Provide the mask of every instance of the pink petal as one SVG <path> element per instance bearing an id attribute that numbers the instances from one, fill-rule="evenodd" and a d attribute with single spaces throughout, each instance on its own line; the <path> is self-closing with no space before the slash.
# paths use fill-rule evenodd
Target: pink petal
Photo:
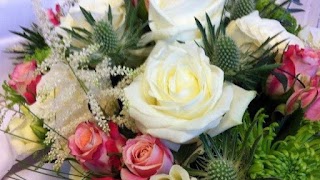
<path id="1" fill-rule="evenodd" d="M 123 168 L 121 170 L 121 179 L 124 180 L 146 180 L 149 178 L 143 178 L 135 175 L 128 171 L 127 169 Z"/>

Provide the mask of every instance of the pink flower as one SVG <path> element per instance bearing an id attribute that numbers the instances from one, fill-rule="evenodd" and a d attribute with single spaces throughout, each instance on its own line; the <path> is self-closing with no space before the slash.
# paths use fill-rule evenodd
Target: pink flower
<path id="1" fill-rule="evenodd" d="M 23 63 L 16 65 L 11 75 L 10 74 L 10 79 L 8 83 L 10 87 L 16 91 L 19 94 L 24 97 L 24 98 L 28 104 L 33 104 L 36 100 L 36 89 L 37 85 L 41 79 L 41 75 L 36 75 L 35 71 L 37 67 L 36 62 L 35 60 Z"/>
<path id="2" fill-rule="evenodd" d="M 269 75 L 268 80 L 267 78 L 266 93 L 272 96 L 280 96 L 287 92 L 293 87 L 295 80 L 295 67 L 293 62 L 289 60 L 289 61 L 282 62 L 284 63 L 280 67 L 274 70 L 273 74 Z M 285 89 L 283 85 L 275 74 L 279 74 L 285 76 L 287 80 L 286 89 Z"/>
<path id="3" fill-rule="evenodd" d="M 91 180 L 117 180 L 115 178 L 111 177 L 104 177 L 100 178 L 91 178 Z"/>
<path id="4" fill-rule="evenodd" d="M 312 121 L 319 121 L 320 119 L 320 92 L 320 87 L 310 87 L 308 88 L 300 89 L 296 91 L 291 95 L 286 104 L 286 110 L 288 114 L 290 114 L 294 111 L 300 106 L 305 112 L 304 117 Z"/>
<path id="5" fill-rule="evenodd" d="M 56 26 L 60 25 L 60 18 L 61 14 L 62 14 L 60 5 L 58 3 L 57 5 L 56 3 L 55 8 L 56 13 L 54 13 L 53 9 L 48 9 L 47 14 L 50 21 L 54 26 Z"/>
<path id="6" fill-rule="evenodd" d="M 273 74 L 268 77 L 267 84 L 267 94 L 274 96 L 278 96 L 283 94 L 287 92 L 290 88 L 294 87 L 296 90 L 302 87 L 301 82 L 306 86 L 309 86 L 310 81 L 313 77 L 317 76 L 317 74 L 320 70 L 320 51 L 316 51 L 311 49 L 300 49 L 298 45 L 290 45 L 284 53 L 283 59 L 283 63 L 281 67 L 275 70 Z M 287 78 L 287 89 L 284 89 L 280 82 L 274 74 L 275 73 L 282 74 Z M 296 81 L 295 78 L 299 78 L 299 81 Z"/>
<path id="7" fill-rule="evenodd" d="M 115 170 L 119 171 L 121 167 L 120 157 L 117 155 L 122 152 L 122 148 L 125 144 L 125 138 L 119 133 L 117 125 L 109 121 L 110 132 L 109 136 L 104 132 L 92 122 L 83 122 L 77 126 L 75 134 L 69 137 L 69 149 L 71 150 L 71 154 L 75 156 L 76 158 L 84 167 L 97 173 L 110 174 Z"/>
<path id="8" fill-rule="evenodd" d="M 157 174 L 162 173 L 168 174 L 173 163 L 173 157 L 171 152 L 166 146 L 162 144 L 160 140 L 149 135 L 142 135 L 132 139 L 128 140 L 126 144 L 123 149 L 123 158 L 124 162 L 127 167 L 131 172 L 125 169 L 121 169 L 121 177 L 123 180 L 140 179 L 146 179 L 153 175 Z"/>
<path id="9" fill-rule="evenodd" d="M 149 0 L 144 0 L 145 6 L 147 11 L 149 8 L 148 9 L 149 6 Z M 137 6 L 139 1 L 141 0 L 131 0 L 132 4 L 135 6 Z"/>

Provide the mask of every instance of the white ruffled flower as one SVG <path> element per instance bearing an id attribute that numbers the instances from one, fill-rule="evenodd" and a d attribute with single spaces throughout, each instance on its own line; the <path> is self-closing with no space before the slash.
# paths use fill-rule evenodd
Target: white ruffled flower
<path id="1" fill-rule="evenodd" d="M 43 75 L 41 80 L 37 86 L 37 100 L 34 104 L 30 106 L 31 111 L 39 117 L 44 119 L 44 122 L 52 128 L 56 129 L 59 128 L 68 128 L 68 125 L 87 120 L 93 117 L 91 114 L 88 107 L 88 100 L 86 95 L 84 91 L 76 78 L 67 65 L 60 63 L 52 66 L 50 70 L 47 74 Z"/>
<path id="2" fill-rule="evenodd" d="M 280 33 L 280 34 L 267 44 L 266 48 L 269 48 L 273 46 L 277 43 L 281 41 L 286 40 L 286 41 L 277 46 L 281 55 L 285 48 L 287 43 L 295 45 L 296 44 L 300 46 L 300 47 L 304 47 L 302 42 L 299 38 L 292 34 L 286 31 L 286 30 L 278 21 L 274 20 L 261 18 L 258 11 L 251 12 L 251 14 L 230 22 L 226 29 L 226 34 L 234 40 L 237 45 L 243 53 L 247 52 L 248 50 L 253 51 L 262 45 L 267 39 L 272 37 L 277 34 Z"/>
<path id="3" fill-rule="evenodd" d="M 320 49 L 320 29 L 318 28 L 307 26 L 306 26 L 299 32 L 298 37 L 306 43 L 306 45 L 316 49 Z"/>
<path id="4" fill-rule="evenodd" d="M 103 19 L 107 19 L 107 15 L 109 10 L 109 5 L 110 5 L 112 13 L 113 19 L 113 26 L 116 30 L 117 29 L 122 26 L 125 20 L 125 12 L 124 1 L 122 0 L 80 0 L 79 3 L 69 9 L 69 11 L 65 17 L 61 17 L 61 22 L 60 27 L 62 27 L 70 29 L 73 27 L 77 27 L 84 28 L 87 30 L 92 31 L 92 29 L 90 25 L 86 20 L 84 16 L 81 11 L 80 7 L 84 8 L 85 10 L 89 12 L 93 15 L 94 19 L 98 21 Z"/>
<path id="5" fill-rule="evenodd" d="M 142 38 L 143 43 L 147 43 L 152 40 L 164 40 L 172 38 L 176 40 L 185 41 L 192 41 L 201 38 L 201 35 L 196 25 L 195 21 L 195 17 L 200 20 L 201 24 L 206 24 L 206 20 L 205 15 L 207 13 L 211 19 L 213 25 L 219 25 L 225 1 L 226 0 L 203 0 L 200 2 L 197 0 L 149 0 L 149 15 L 150 27 L 152 32 Z"/>
<path id="6" fill-rule="evenodd" d="M 177 143 L 185 143 L 191 140 L 207 130 L 212 135 L 218 134 L 229 128 L 242 123 L 242 117 L 244 112 L 248 105 L 255 96 L 255 92 L 251 91 L 247 91 L 235 85 L 228 83 L 224 83 L 224 74 L 222 70 L 216 66 L 209 64 L 209 59 L 205 54 L 203 50 L 194 43 L 182 44 L 175 43 L 170 45 L 163 42 L 158 42 L 156 46 L 148 58 L 144 74 L 137 77 L 129 86 L 125 88 L 125 94 L 129 102 L 129 113 L 136 121 L 137 127 L 141 132 Z"/>
<path id="7" fill-rule="evenodd" d="M 10 121 L 8 125 L 8 129 L 9 133 L 14 135 L 10 135 L 10 141 L 12 145 L 17 153 L 17 155 L 22 157 L 26 157 L 39 150 L 43 149 L 44 147 L 39 141 L 40 139 L 36 136 L 31 127 L 32 123 L 36 120 L 29 114 L 28 114 L 27 110 L 23 109 L 24 114 L 20 117 L 13 117 Z"/>
<path id="8" fill-rule="evenodd" d="M 160 174 L 154 175 L 150 177 L 150 180 L 196 180 L 196 178 L 192 177 L 190 177 L 188 173 L 185 169 L 178 165 L 173 165 L 170 170 L 169 175 L 165 174 Z"/>

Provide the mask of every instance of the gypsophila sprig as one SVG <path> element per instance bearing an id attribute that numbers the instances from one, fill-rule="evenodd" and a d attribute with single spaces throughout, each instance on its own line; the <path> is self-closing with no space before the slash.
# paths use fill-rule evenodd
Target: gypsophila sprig
<path id="1" fill-rule="evenodd" d="M 100 107 L 94 95 L 90 92 L 88 94 L 88 99 L 90 107 L 91 110 L 95 120 L 97 121 L 99 126 L 101 127 L 103 131 L 108 132 L 110 131 L 109 127 L 107 121 L 108 123 L 108 121 Z"/>

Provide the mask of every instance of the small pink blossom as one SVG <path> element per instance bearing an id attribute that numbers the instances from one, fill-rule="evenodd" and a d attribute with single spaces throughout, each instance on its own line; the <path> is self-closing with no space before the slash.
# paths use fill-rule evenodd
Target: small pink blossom
<path id="1" fill-rule="evenodd" d="M 10 87 L 16 91 L 19 94 L 24 97 L 24 98 L 28 104 L 33 104 L 36 100 L 36 93 L 37 85 L 41 79 L 41 75 L 35 73 L 36 68 L 37 68 L 36 62 L 35 60 L 23 63 L 16 65 L 16 66 L 10 76 L 10 79 L 8 83 Z"/>
<path id="2" fill-rule="evenodd" d="M 128 140 L 126 144 L 123 149 L 123 159 L 125 164 L 130 171 L 126 169 L 121 169 L 121 176 L 122 180 L 141 179 L 147 179 L 153 175 L 161 173 L 165 173 L 168 174 L 173 163 L 173 156 L 171 152 L 160 140 L 149 135 L 142 135 L 132 139 Z"/>
<path id="3" fill-rule="evenodd" d="M 97 173 L 110 174 L 115 170 L 121 170 L 121 163 L 120 158 L 117 154 L 122 153 L 122 148 L 125 144 L 125 138 L 119 133 L 117 125 L 111 122 L 108 123 L 110 128 L 110 134 L 108 135 L 104 132 L 92 122 L 83 122 L 77 126 L 76 130 L 74 135 L 70 136 L 68 140 L 69 144 L 69 149 L 71 150 L 71 154 L 75 156 L 78 161 L 86 168 L 92 171 Z"/>
<path id="4" fill-rule="evenodd" d="M 60 25 L 60 18 L 62 13 L 61 8 L 61 7 L 58 3 L 57 5 L 56 3 L 55 8 L 56 13 L 55 14 L 52 8 L 51 10 L 51 8 L 47 10 L 47 14 L 50 21 L 54 26 L 56 26 Z"/>
<path id="5" fill-rule="evenodd" d="M 309 88 L 304 88 L 297 90 L 291 95 L 286 104 L 286 110 L 288 114 L 290 114 L 298 108 L 300 107 L 305 110 L 304 111 L 304 117 L 312 121 L 320 121 L 320 87 L 307 87 Z"/>

